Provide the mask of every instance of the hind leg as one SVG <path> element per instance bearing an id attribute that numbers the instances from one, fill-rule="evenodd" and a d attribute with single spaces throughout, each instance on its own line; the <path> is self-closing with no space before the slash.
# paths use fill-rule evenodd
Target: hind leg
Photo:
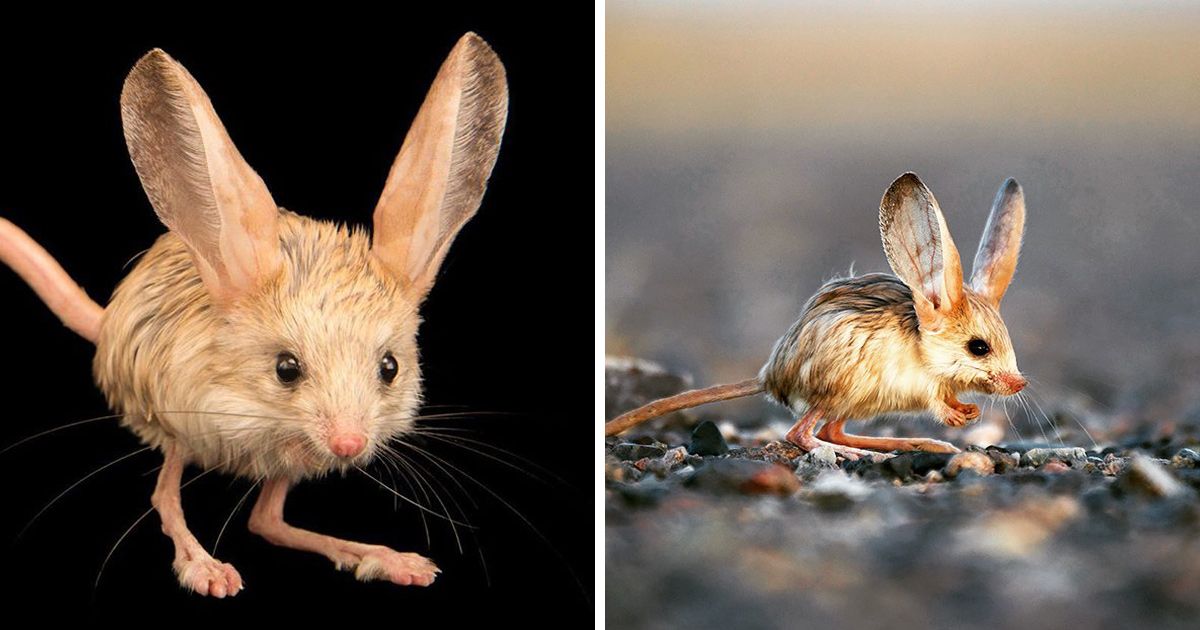
<path id="1" fill-rule="evenodd" d="M 218 598 L 236 595 L 243 587 L 241 577 L 232 566 L 214 559 L 200 544 L 188 528 L 182 510 L 180 492 L 181 476 L 186 464 L 178 446 L 172 443 L 166 450 L 164 465 L 161 469 L 151 501 L 161 519 L 163 532 L 171 538 L 175 547 L 175 557 L 173 567 L 182 586 L 201 595 L 211 595 Z"/>
<path id="2" fill-rule="evenodd" d="M 816 409 L 809 409 L 789 431 L 786 437 L 787 441 L 807 451 L 811 451 L 821 446 L 831 446 L 835 452 L 850 460 L 856 460 L 863 457 L 867 457 L 878 460 L 883 457 L 882 454 L 856 448 L 852 445 L 839 444 L 821 437 L 813 435 L 812 431 L 816 424 L 822 418 L 822 413 Z"/>
<path id="3" fill-rule="evenodd" d="M 838 419 L 826 423 L 819 432 L 817 437 L 828 442 L 853 447 L 883 451 L 920 451 L 950 453 L 956 453 L 960 450 L 946 442 L 928 438 L 890 438 L 862 436 L 844 433 L 843 429 L 846 419 Z"/>
<path id="4" fill-rule="evenodd" d="M 427 586 L 433 582 L 439 570 L 431 561 L 416 553 L 401 553 L 384 546 L 352 542 L 293 527 L 283 520 L 283 505 L 291 482 L 286 479 L 279 478 L 266 481 L 249 520 L 249 529 L 273 544 L 321 554 L 333 561 L 338 569 L 353 570 L 358 580 L 384 579 L 400 585 Z"/>

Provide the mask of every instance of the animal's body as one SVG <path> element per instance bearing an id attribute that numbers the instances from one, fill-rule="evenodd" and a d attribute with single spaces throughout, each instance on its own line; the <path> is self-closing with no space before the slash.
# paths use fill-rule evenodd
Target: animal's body
<path id="1" fill-rule="evenodd" d="M 428 585 L 436 578 L 437 566 L 418 554 L 335 538 L 291 526 L 282 517 L 288 488 L 300 480 L 365 465 L 391 440 L 410 432 L 422 397 L 416 338 L 420 307 L 457 232 L 476 212 L 497 155 L 507 115 L 507 86 L 503 66 L 487 44 L 471 32 L 461 38 L 443 64 L 397 156 L 375 210 L 372 234 L 305 218 L 282 209 L 233 144 L 204 91 L 183 66 L 158 49 L 136 63 L 122 90 L 121 111 L 129 154 L 156 213 L 171 231 L 158 239 L 119 286 L 106 308 L 92 301 L 47 252 L 14 225 L 0 218 L 0 259 L 20 274 L 67 326 L 97 345 L 93 373 L 113 409 L 140 439 L 165 455 L 151 501 L 175 547 L 174 567 L 181 585 L 202 595 L 233 596 L 243 588 L 239 572 L 209 554 L 188 529 L 179 497 L 183 468 L 193 464 L 247 478 L 263 487 L 249 519 L 250 529 L 275 544 L 320 553 L 361 579 L 381 579 L 404 585 Z"/>
<path id="2" fill-rule="evenodd" d="M 999 303 L 1015 270 L 1024 227 L 1024 196 L 1015 180 L 1007 180 L 998 193 L 977 255 L 970 284 L 964 284 L 960 259 L 933 195 L 911 172 L 895 180 L 881 201 L 880 226 L 885 251 L 896 276 L 877 273 L 829 281 L 806 302 L 798 319 L 778 341 L 757 379 L 690 392 L 655 402 L 611 420 L 605 430 L 610 435 L 668 411 L 761 392 L 793 411 L 799 418 L 787 439 L 807 450 L 828 444 L 847 457 L 875 456 L 870 450 L 904 450 L 957 451 L 953 445 L 938 440 L 874 438 L 843 433 L 845 422 L 893 412 L 930 412 L 950 426 L 961 426 L 979 416 L 979 407 L 957 401 L 962 392 L 1012 395 L 1024 387 L 1006 327 L 998 314 Z M 827 421 L 816 436 L 813 431 L 820 420 Z"/>

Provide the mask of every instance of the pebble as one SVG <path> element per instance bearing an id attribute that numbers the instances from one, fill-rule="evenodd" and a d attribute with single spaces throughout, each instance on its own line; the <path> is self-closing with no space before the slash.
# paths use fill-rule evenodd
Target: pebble
<path id="1" fill-rule="evenodd" d="M 704 456 L 716 456 L 723 455 L 729 452 L 729 446 L 716 424 L 711 421 L 707 420 L 700 423 L 693 431 L 687 451 L 694 454 Z"/>
<path id="2" fill-rule="evenodd" d="M 1185 447 L 1172 457 L 1171 462 L 1171 467 L 1177 469 L 1183 469 L 1200 468 L 1200 454 L 1193 450 Z"/>
<path id="3" fill-rule="evenodd" d="M 983 452 L 975 451 L 965 451 L 952 456 L 944 470 L 944 477 L 953 479 L 966 470 L 971 470 L 982 476 L 993 474 L 995 467 L 993 459 Z"/>
<path id="4" fill-rule="evenodd" d="M 642 472 L 628 462 L 619 460 L 611 456 L 606 458 L 605 465 L 605 481 L 629 484 L 634 482 L 642 477 Z"/>
<path id="5" fill-rule="evenodd" d="M 745 459 L 731 459 L 708 459 L 705 465 L 686 478 L 683 484 L 694 489 L 715 492 L 728 492 L 746 494 L 765 494 L 788 495 L 795 493 L 799 488 L 799 482 L 789 468 L 780 465 Z"/>
<path id="6" fill-rule="evenodd" d="M 631 443 L 618 443 L 611 451 L 612 455 L 621 460 L 630 461 L 640 460 L 646 458 L 660 458 L 666 454 L 666 447 L 659 445 L 650 445 Z"/>
<path id="7" fill-rule="evenodd" d="M 1187 487 L 1174 477 L 1166 467 L 1154 460 L 1139 453 L 1131 458 L 1129 463 L 1115 481 L 1113 487 L 1114 492 L 1121 494 L 1129 494 L 1153 497 L 1173 497 L 1182 495 L 1188 491 Z"/>
<path id="8" fill-rule="evenodd" d="M 1058 447 L 1054 448 L 1031 448 L 1023 454 L 1020 461 L 1021 466 L 1038 467 L 1052 460 L 1057 460 L 1074 468 L 1080 469 L 1084 468 L 1087 462 L 1086 451 L 1080 447 Z"/>
<path id="9" fill-rule="evenodd" d="M 837 464 L 837 455 L 833 447 L 827 445 L 823 445 L 801 456 L 800 460 L 803 464 L 825 468 L 836 468 Z"/>
<path id="10" fill-rule="evenodd" d="M 1005 448 L 994 446 L 989 446 L 984 452 L 992 460 L 994 467 L 994 473 L 1002 474 L 1019 467 L 1021 458 L 1019 453 L 1014 453 Z"/>
<path id="11" fill-rule="evenodd" d="M 878 463 L 880 470 L 886 476 L 901 480 L 906 480 L 923 477 L 931 471 L 944 469 L 954 455 L 950 453 L 905 452 Z"/>
<path id="12" fill-rule="evenodd" d="M 1045 472 L 1055 473 L 1066 472 L 1072 469 L 1069 465 L 1057 459 L 1052 459 L 1041 466 L 1040 469 Z"/>
<path id="13" fill-rule="evenodd" d="M 681 446 L 669 450 L 664 454 L 663 459 L 667 464 L 673 468 L 681 465 L 688 459 L 689 451 L 687 448 Z"/>

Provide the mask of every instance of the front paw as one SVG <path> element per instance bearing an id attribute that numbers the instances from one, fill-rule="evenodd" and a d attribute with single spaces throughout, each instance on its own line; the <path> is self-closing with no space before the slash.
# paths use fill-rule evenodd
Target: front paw
<path id="1" fill-rule="evenodd" d="M 180 561 L 174 566 L 180 583 L 183 587 L 200 595 L 222 598 L 238 594 L 244 587 L 241 577 L 234 567 L 229 564 L 221 562 L 211 557 L 205 556 Z"/>
<path id="2" fill-rule="evenodd" d="M 433 582 L 440 571 L 433 562 L 416 553 L 402 553 L 383 546 L 374 546 L 364 554 L 355 569 L 355 577 L 362 581 L 379 579 L 387 580 L 399 585 L 429 586 Z"/>
<path id="3" fill-rule="evenodd" d="M 971 404 L 963 404 L 956 407 L 951 407 L 946 409 L 942 415 L 942 421 L 945 425 L 953 427 L 961 427 L 980 417 L 980 411 L 977 405 Z"/>

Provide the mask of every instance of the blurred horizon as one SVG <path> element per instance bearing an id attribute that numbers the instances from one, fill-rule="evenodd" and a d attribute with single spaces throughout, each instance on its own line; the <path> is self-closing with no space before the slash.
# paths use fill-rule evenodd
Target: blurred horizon
<path id="1" fill-rule="evenodd" d="M 889 128 L 900 109 L 906 123 L 962 128 L 1008 124 L 1032 127 L 1111 125 L 1119 130 L 1146 126 L 1200 135 L 1200 65 L 1196 29 L 1200 21 L 1200 5 L 1177 2 L 1126 3 L 1036 2 L 888 3 L 869 1 L 688 3 L 660 0 L 656 2 L 608 2 L 606 20 L 606 123 L 612 133 L 703 134 L 715 128 L 795 135 L 818 123 L 826 133 L 854 132 L 865 127 Z"/>

